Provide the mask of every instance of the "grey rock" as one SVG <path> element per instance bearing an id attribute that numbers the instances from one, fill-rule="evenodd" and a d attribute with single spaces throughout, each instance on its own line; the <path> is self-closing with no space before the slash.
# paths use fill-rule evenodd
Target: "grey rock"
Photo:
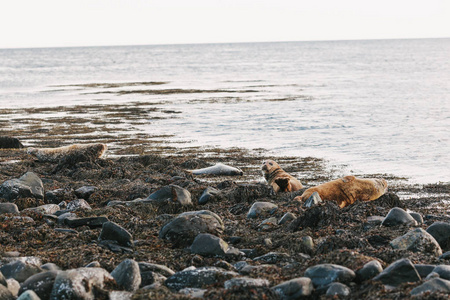
<path id="1" fill-rule="evenodd" d="M 295 214 L 291 213 L 292 212 L 287 212 L 287 213 L 282 216 L 282 217 L 278 222 L 279 225 L 282 225 L 292 221 L 296 219 L 296 218 Z"/>
<path id="2" fill-rule="evenodd" d="M 270 218 L 263 220 L 258 226 L 258 230 L 261 231 L 270 231 L 276 229 L 278 225 L 277 218 L 273 217 L 270 217 Z"/>
<path id="3" fill-rule="evenodd" d="M 298 277 L 300 278 L 295 278 L 288 281 L 282 283 L 271 288 L 280 296 L 281 300 L 289 300 L 300 299 L 301 297 L 310 296 L 313 290 L 314 290 L 312 280 L 307 277 Z"/>
<path id="4" fill-rule="evenodd" d="M 19 213 L 19 210 L 16 204 L 12 203 L 0 203 L 0 214 L 10 213 L 11 214 L 15 214 Z"/>
<path id="5" fill-rule="evenodd" d="M 308 268 L 305 272 L 305 277 L 309 277 L 312 281 L 314 286 L 322 287 L 327 285 L 333 282 L 341 282 L 346 283 L 351 281 L 356 277 L 355 273 L 351 270 L 343 266 L 332 264 L 321 264 Z"/>
<path id="6" fill-rule="evenodd" d="M 31 290 L 27 290 L 27 291 L 21 294 L 20 297 L 17 298 L 17 300 L 41 300 L 41 299 L 35 292 Z"/>
<path id="7" fill-rule="evenodd" d="M 186 295 L 193 298 L 203 298 L 206 291 L 207 291 L 206 289 L 194 288 L 186 288 L 179 290 L 178 293 Z"/>
<path id="8" fill-rule="evenodd" d="M 448 251 L 444 253 L 438 258 L 441 260 L 446 260 L 450 259 L 450 251 Z"/>
<path id="9" fill-rule="evenodd" d="M 245 287 L 249 288 L 256 287 L 268 287 L 270 284 L 268 280 L 259 278 L 240 277 L 236 277 L 229 280 L 225 281 L 224 286 L 225 289 L 230 289 L 234 287 Z"/>
<path id="10" fill-rule="evenodd" d="M 414 266 L 416 269 L 421 278 L 425 278 L 426 277 L 433 271 L 436 266 L 435 265 L 427 264 L 414 264 Z"/>
<path id="11" fill-rule="evenodd" d="M 295 260 L 287 253 L 275 252 L 270 252 L 266 254 L 255 258 L 253 260 L 268 264 L 276 264 L 282 262 L 291 262 Z"/>
<path id="12" fill-rule="evenodd" d="M 89 198 L 98 188 L 94 186 L 82 186 L 74 191 L 76 196 L 79 198 L 83 199 L 88 200 Z"/>
<path id="13" fill-rule="evenodd" d="M 42 272 L 34 275 L 30 277 L 22 283 L 19 293 L 20 294 L 30 290 L 34 291 L 40 298 L 45 299 L 49 299 L 55 280 L 57 276 L 60 271 L 45 271 L 47 272 Z"/>
<path id="14" fill-rule="evenodd" d="M 450 223 L 440 222 L 435 222 L 425 230 L 432 235 L 439 244 L 444 251 L 446 251 L 450 250 Z"/>
<path id="15" fill-rule="evenodd" d="M 60 271 L 56 277 L 49 300 L 68 299 L 94 299 L 96 289 L 102 290 L 106 282 L 113 282 L 114 280 L 106 270 L 99 268 L 80 268 L 64 271 Z"/>
<path id="16" fill-rule="evenodd" d="M 147 271 L 145 272 L 141 272 L 141 283 L 140 287 L 142 287 L 154 284 L 162 285 L 167 279 L 167 277 L 162 275 L 159 273 L 151 271 Z"/>
<path id="17" fill-rule="evenodd" d="M 417 228 L 410 231 L 404 235 L 393 240 L 389 243 L 394 249 L 407 250 L 414 252 L 420 252 L 433 254 L 438 256 L 442 254 L 442 251 L 437 241 L 431 235 L 421 228 Z"/>
<path id="18" fill-rule="evenodd" d="M 213 197 L 219 193 L 219 190 L 216 189 L 212 187 L 207 187 L 203 192 L 198 201 L 198 203 L 202 205 L 205 204 L 210 201 Z"/>
<path id="19" fill-rule="evenodd" d="M 230 279 L 239 275 L 238 273 L 230 271 L 226 271 L 222 269 L 214 267 L 200 267 L 202 268 L 193 269 L 189 268 L 185 270 L 178 272 L 171 276 L 166 280 L 164 284 L 169 288 L 175 290 L 179 290 L 185 288 L 203 288 L 213 284 L 216 284 L 222 282 L 222 284 L 226 281 Z"/>
<path id="20" fill-rule="evenodd" d="M 31 211 L 42 214 L 47 214 L 51 215 L 60 210 L 60 208 L 58 205 L 54 204 L 47 204 L 36 207 L 30 208 L 28 208 L 23 211 Z"/>
<path id="21" fill-rule="evenodd" d="M 440 278 L 448 280 L 450 280 L 450 265 L 439 265 L 435 267 L 432 272 L 436 273 L 438 274 Z"/>
<path id="22" fill-rule="evenodd" d="M 10 278 L 11 279 L 7 279 L 7 285 L 8 291 L 9 289 L 13 296 L 17 297 L 20 288 L 20 284 L 17 280 Z"/>
<path id="23" fill-rule="evenodd" d="M 88 202 L 86 200 L 82 199 L 77 199 L 68 203 L 66 209 L 68 211 L 73 211 L 79 209 L 91 210 L 92 209 Z"/>
<path id="24" fill-rule="evenodd" d="M 151 271 L 161 274 L 166 277 L 171 276 L 176 273 L 174 271 L 166 266 L 158 264 L 156 264 L 145 262 L 139 262 L 138 264 L 141 273 Z"/>
<path id="25" fill-rule="evenodd" d="M 139 269 L 139 266 L 137 262 L 131 259 L 125 259 L 111 272 L 111 276 L 115 279 L 117 284 L 124 289 L 128 291 L 134 291 L 138 289 L 141 283 L 141 277 Z"/>
<path id="26" fill-rule="evenodd" d="M 34 264 L 20 260 L 15 260 L 0 267 L 0 271 L 6 279 L 13 278 L 19 282 L 23 282 L 29 277 L 33 275 L 42 271 L 41 268 Z"/>
<path id="27" fill-rule="evenodd" d="M 174 203 L 178 203 L 184 206 L 192 204 L 191 195 L 189 191 L 179 186 L 175 185 L 168 185 L 153 193 L 148 196 L 145 200 L 147 202 L 165 203 L 167 202 Z"/>
<path id="28" fill-rule="evenodd" d="M 326 292 L 326 295 L 335 296 L 348 296 L 350 293 L 350 288 L 342 283 L 335 282 L 330 284 Z"/>
<path id="29" fill-rule="evenodd" d="M 57 221 L 58 224 L 61 225 L 65 224 L 65 219 L 70 218 L 75 218 L 77 217 L 76 214 L 70 212 L 66 212 L 62 214 L 57 217 L 58 218 Z"/>
<path id="30" fill-rule="evenodd" d="M 66 199 L 72 200 L 74 197 L 73 193 L 71 190 L 61 189 L 63 188 L 59 189 L 56 189 L 51 191 L 47 191 L 45 194 L 45 199 L 50 203 L 56 204 L 60 203 Z"/>
<path id="31" fill-rule="evenodd" d="M 3 285 L 0 285 L 0 299 L 5 300 L 12 300 L 16 299 L 16 297 L 12 295 L 11 291 L 9 291 L 7 287 Z"/>
<path id="32" fill-rule="evenodd" d="M 32 197 L 38 199 L 44 199 L 44 189 L 43 184 L 40 178 L 35 173 L 31 172 L 24 173 L 24 175 L 17 179 L 13 179 L 5 181 L 0 187 L 0 197 L 4 198 L 8 201 L 12 201 L 18 198 Z"/>
<path id="33" fill-rule="evenodd" d="M 103 216 L 100 216 L 96 217 L 90 217 L 80 218 L 72 217 L 68 217 L 64 219 L 64 224 L 72 228 L 74 228 L 82 226 L 88 226 L 91 228 L 102 227 L 104 223 L 108 222 L 109 221 L 107 217 Z"/>
<path id="34" fill-rule="evenodd" d="M 380 262 L 376 260 L 374 260 L 367 263 L 360 269 L 356 271 L 356 277 L 359 282 L 363 282 L 367 280 L 371 279 L 381 273 L 383 270 L 382 266 Z"/>
<path id="35" fill-rule="evenodd" d="M 25 147 L 23 145 L 18 138 L 7 136 L 0 136 L 0 149 L 20 149 Z"/>
<path id="36" fill-rule="evenodd" d="M 444 279 L 438 278 L 434 278 L 425 282 L 421 285 L 411 290 L 410 294 L 416 296 L 426 292 L 434 293 L 432 292 L 450 293 L 450 281 Z"/>
<path id="37" fill-rule="evenodd" d="M 404 210 L 398 207 L 393 207 L 389 212 L 382 223 L 383 226 L 391 227 L 395 226 L 404 225 L 417 226 L 417 221 L 408 213 Z"/>
<path id="38" fill-rule="evenodd" d="M 401 259 L 396 261 L 390 265 L 372 280 L 377 281 L 381 281 L 384 285 L 394 286 L 394 287 L 406 282 L 413 282 L 420 281 L 421 278 L 414 266 L 409 259 Z"/>
<path id="39" fill-rule="evenodd" d="M 414 218 L 419 225 L 422 225 L 423 223 L 423 216 L 422 218 L 421 214 L 414 212 L 410 212 L 409 214 Z"/>
<path id="40" fill-rule="evenodd" d="M 315 205 L 317 205 L 322 202 L 323 202 L 318 192 L 315 192 L 304 202 L 303 207 L 309 208 Z"/>
<path id="41" fill-rule="evenodd" d="M 314 243 L 313 239 L 309 236 L 304 236 L 300 238 L 300 242 L 302 246 L 303 249 L 310 253 L 314 250 Z"/>
<path id="42" fill-rule="evenodd" d="M 125 229 L 119 225 L 113 222 L 109 221 L 104 223 L 103 224 L 102 229 L 98 239 L 101 240 L 109 240 L 116 241 L 119 245 L 127 247 L 132 247 L 133 244 L 132 239 L 132 235 Z"/>
<path id="43" fill-rule="evenodd" d="M 191 244 L 199 233 L 209 233 L 217 236 L 221 235 L 224 229 L 224 224 L 220 217 L 211 211 L 203 210 L 201 211 L 194 211 L 182 213 L 165 225 L 162 228 L 159 233 L 160 238 L 170 241 L 176 246 L 186 246 Z"/>
<path id="44" fill-rule="evenodd" d="M 267 271 L 268 270 L 272 270 L 273 272 L 274 266 L 274 265 L 269 264 L 253 265 L 255 266 L 251 265 L 248 264 L 244 266 L 239 270 L 239 273 L 245 275 L 249 275 L 252 273 L 262 273 Z"/>
<path id="45" fill-rule="evenodd" d="M 254 218 L 267 215 L 272 214 L 278 209 L 278 206 L 272 203 L 268 202 L 255 202 L 250 209 L 247 215 L 247 218 Z"/>
<path id="46" fill-rule="evenodd" d="M 211 234 L 205 233 L 201 233 L 196 236 L 190 248 L 191 253 L 198 254 L 204 256 L 224 256 L 231 252 L 231 248 L 225 241 L 218 237 Z"/>

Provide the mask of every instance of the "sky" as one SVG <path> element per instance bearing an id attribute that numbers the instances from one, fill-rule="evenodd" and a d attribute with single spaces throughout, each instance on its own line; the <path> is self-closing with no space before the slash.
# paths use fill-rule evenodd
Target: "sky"
<path id="1" fill-rule="evenodd" d="M 350 0 L 158 0 L 2 0 L 0 4 L 0 48 L 57 47 L 117 45 L 256 42 L 277 41 L 344 40 L 367 39 L 420 38 L 450 38 L 450 0 L 380 0 L 374 1 Z"/>

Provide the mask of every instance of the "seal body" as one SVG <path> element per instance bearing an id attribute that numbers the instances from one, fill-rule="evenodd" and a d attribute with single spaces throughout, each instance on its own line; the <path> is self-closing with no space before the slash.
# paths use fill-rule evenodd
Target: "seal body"
<path id="1" fill-rule="evenodd" d="M 105 144 L 98 143 L 96 144 L 76 144 L 55 148 L 28 148 L 27 153 L 32 155 L 36 157 L 39 161 L 46 162 L 58 162 L 62 159 L 72 156 L 80 156 L 91 159 L 95 159 L 99 158 L 103 155 L 107 148 Z"/>
<path id="2" fill-rule="evenodd" d="M 200 169 L 192 170 L 190 172 L 195 175 L 201 175 L 205 174 L 214 175 L 239 176 L 243 175 L 243 171 L 237 168 L 226 165 L 221 163 L 217 163 L 216 165 L 209 167 Z"/>
<path id="3" fill-rule="evenodd" d="M 293 199 L 296 200 L 306 201 L 315 191 L 319 194 L 322 200 L 327 200 L 336 201 L 338 205 L 342 208 L 351 204 L 358 200 L 361 201 L 371 201 L 377 199 L 387 191 L 387 183 L 385 179 L 369 178 L 368 179 L 362 178 L 357 178 L 354 176 L 347 176 L 313 187 L 309 188 L 300 196 Z"/>
<path id="4" fill-rule="evenodd" d="M 299 180 L 294 177 L 283 170 L 274 160 L 268 160 L 263 163 L 262 168 L 263 175 L 269 185 L 271 185 L 275 192 L 275 193 L 282 192 L 290 192 L 299 190 L 303 188 L 303 186 Z"/>

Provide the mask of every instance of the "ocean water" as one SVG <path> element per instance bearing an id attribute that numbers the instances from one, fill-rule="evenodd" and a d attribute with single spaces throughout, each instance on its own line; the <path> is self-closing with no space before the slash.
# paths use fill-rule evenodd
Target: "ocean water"
<path id="1" fill-rule="evenodd" d="M 138 102 L 153 103 L 164 110 L 176 112 L 175 117 L 144 120 L 134 128 L 139 132 L 172 136 L 170 142 L 181 147 L 198 146 L 241 147 L 251 149 L 264 148 L 273 156 L 312 156 L 326 159 L 330 165 L 342 165 L 344 174 L 390 174 L 408 177 L 410 181 L 420 183 L 450 182 L 450 39 L 418 39 L 414 40 L 386 40 L 220 44 L 28 49 L 0 49 L 0 108 L 15 108 L 69 106 L 89 104 L 117 104 L 134 105 Z M 115 86 L 100 86 L 93 83 L 119 83 Z M 148 82 L 159 82 L 164 84 L 153 85 Z M 8 115 L 1 118 L 21 117 Z"/>

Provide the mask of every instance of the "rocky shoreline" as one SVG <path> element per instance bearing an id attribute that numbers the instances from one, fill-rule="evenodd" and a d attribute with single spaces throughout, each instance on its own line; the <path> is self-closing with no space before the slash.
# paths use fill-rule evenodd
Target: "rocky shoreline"
<path id="1" fill-rule="evenodd" d="M 450 225 L 449 184 L 438 184 L 419 187 L 400 184 L 393 178 L 386 178 L 390 185 L 388 193 L 374 201 L 354 204 L 341 209 L 332 201 L 308 205 L 291 201 L 305 190 L 277 194 L 261 180 L 260 163 L 266 158 L 262 152 L 258 155 L 239 149 L 210 149 L 201 153 L 188 149 L 179 149 L 165 155 L 158 153 L 141 155 L 80 160 L 64 160 L 57 163 L 39 161 L 20 149 L 0 149 L 0 299 L 141 299 L 190 299 L 197 297 L 208 299 L 324 299 L 335 297 L 349 299 L 408 299 L 417 296 L 421 299 L 448 299 L 450 288 Z M 279 162 L 287 172 L 306 172 L 302 181 L 307 187 L 334 178 L 323 167 L 320 160 L 312 158 L 279 158 Z M 243 176 L 193 175 L 189 170 L 211 167 L 218 162 L 243 169 Z M 417 196 L 402 200 L 397 195 L 405 192 Z"/>

